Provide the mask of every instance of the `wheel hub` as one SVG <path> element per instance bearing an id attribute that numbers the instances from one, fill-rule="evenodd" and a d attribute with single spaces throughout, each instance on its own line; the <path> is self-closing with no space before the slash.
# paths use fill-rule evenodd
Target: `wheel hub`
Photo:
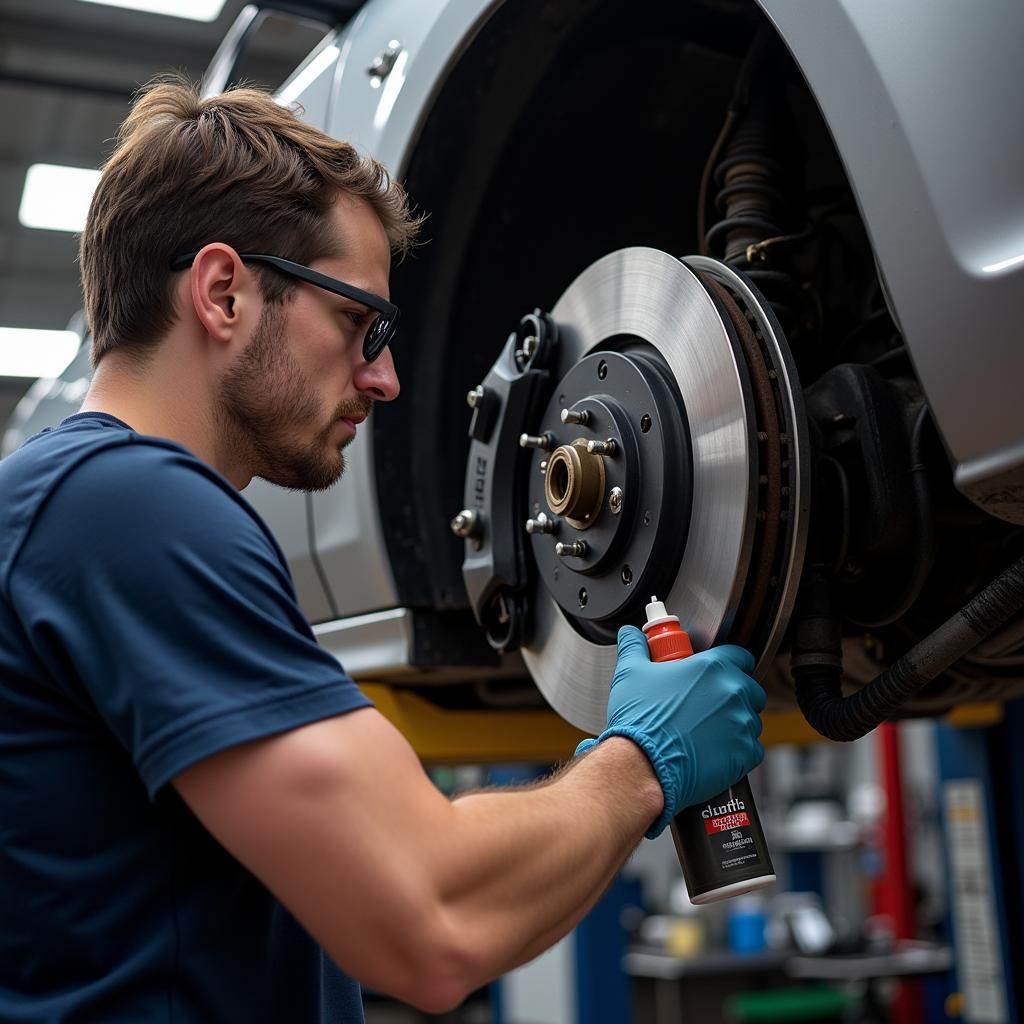
<path id="1" fill-rule="evenodd" d="M 559 381 L 543 414 L 540 431 L 558 445 L 553 451 L 535 450 L 528 466 L 528 508 L 533 518 L 546 511 L 550 532 L 532 532 L 531 547 L 540 583 L 582 635 L 604 644 L 614 640 L 618 623 L 635 615 L 649 591 L 670 583 L 669 562 L 678 562 L 688 523 L 690 492 L 689 458 L 679 396 L 653 348 L 632 340 L 621 351 L 603 350 L 586 355 Z"/>

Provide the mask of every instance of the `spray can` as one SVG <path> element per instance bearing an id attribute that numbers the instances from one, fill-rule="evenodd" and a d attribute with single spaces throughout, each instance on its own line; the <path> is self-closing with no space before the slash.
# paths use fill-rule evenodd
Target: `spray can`
<path id="1" fill-rule="evenodd" d="M 706 904 L 760 889 L 775 883 L 776 877 L 747 777 L 704 803 L 685 808 L 674 817 L 671 830 L 691 901 L 695 904 Z M 653 662 L 680 660 L 694 654 L 688 634 L 680 627 L 678 617 L 668 614 L 663 603 L 654 596 L 646 607 L 647 621 L 643 627 Z"/>

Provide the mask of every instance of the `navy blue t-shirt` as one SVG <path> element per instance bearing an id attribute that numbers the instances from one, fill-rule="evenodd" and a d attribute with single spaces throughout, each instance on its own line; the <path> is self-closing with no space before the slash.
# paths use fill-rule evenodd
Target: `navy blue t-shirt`
<path id="1" fill-rule="evenodd" d="M 110 415 L 86 412 L 34 437 L 0 464 L 0 1022 L 175 1022 L 361 1022 L 359 987 L 335 968 L 284 907 L 211 837 L 168 783 L 184 769 L 224 749 L 370 704 L 333 658 L 318 646 L 297 603 L 284 556 L 255 511 L 222 476 L 173 442 L 139 435 Z"/>

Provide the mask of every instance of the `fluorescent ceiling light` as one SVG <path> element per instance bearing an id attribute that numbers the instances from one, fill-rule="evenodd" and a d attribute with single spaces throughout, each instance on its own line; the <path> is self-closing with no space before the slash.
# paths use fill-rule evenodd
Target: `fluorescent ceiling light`
<path id="1" fill-rule="evenodd" d="M 19 212 L 19 222 L 26 227 L 74 232 L 83 231 L 90 202 L 100 176 L 100 170 L 45 164 L 33 164 L 27 171 Z"/>
<path id="2" fill-rule="evenodd" d="M 86 2 L 97 3 L 122 8 L 207 22 L 215 20 L 222 10 L 225 0 L 86 0 Z"/>
<path id="3" fill-rule="evenodd" d="M 282 105 L 287 105 L 297 98 L 322 74 L 327 70 L 338 56 L 340 51 L 336 45 L 330 45 L 321 51 L 284 86 L 276 98 L 277 102 Z"/>
<path id="4" fill-rule="evenodd" d="M 64 371 L 78 352 L 81 340 L 78 334 L 73 331 L 46 330 L 0 327 L 0 377 L 57 377 Z"/>

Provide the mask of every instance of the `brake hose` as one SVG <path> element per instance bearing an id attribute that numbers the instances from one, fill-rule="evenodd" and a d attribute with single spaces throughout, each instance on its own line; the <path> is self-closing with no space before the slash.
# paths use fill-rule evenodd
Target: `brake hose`
<path id="1" fill-rule="evenodd" d="M 822 566 L 810 565 L 802 584 L 791 663 L 797 701 L 804 716 L 814 729 L 831 740 L 848 741 L 858 739 L 895 714 L 911 696 L 987 638 L 1024 606 L 1024 556 L 980 591 L 960 610 L 868 684 L 847 698 L 842 696 L 841 622 L 833 603 L 831 586 Z"/>

